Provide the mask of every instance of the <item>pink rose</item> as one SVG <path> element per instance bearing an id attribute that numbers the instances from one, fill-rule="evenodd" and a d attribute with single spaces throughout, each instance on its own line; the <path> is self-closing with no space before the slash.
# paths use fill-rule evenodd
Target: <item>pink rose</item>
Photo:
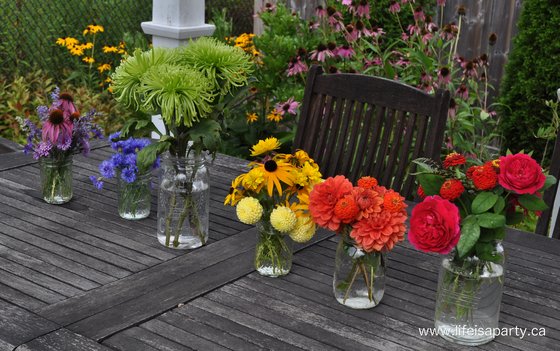
<path id="1" fill-rule="evenodd" d="M 414 207 L 410 220 L 410 227 L 408 235 L 408 239 L 413 246 L 418 249 L 425 252 L 434 252 L 444 254 L 449 253 L 458 243 L 460 236 L 460 216 L 458 208 L 449 201 L 436 195 L 427 197 L 420 203 Z"/>
<path id="2" fill-rule="evenodd" d="M 500 158 L 498 181 L 501 186 L 518 194 L 533 194 L 543 187 L 546 178 L 540 165 L 532 158 L 528 155 L 524 154 L 516 154 L 514 155 L 508 155 Z"/>

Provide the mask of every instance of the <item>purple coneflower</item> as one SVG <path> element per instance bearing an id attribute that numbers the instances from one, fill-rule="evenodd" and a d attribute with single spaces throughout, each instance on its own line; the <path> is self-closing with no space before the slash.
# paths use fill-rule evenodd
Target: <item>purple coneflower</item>
<path id="1" fill-rule="evenodd" d="M 299 102 L 296 101 L 295 102 L 293 96 L 286 101 L 282 103 L 279 103 L 275 105 L 275 110 L 280 114 L 283 116 L 287 113 L 294 115 L 298 114 L 297 113 L 297 109 L 299 106 Z"/>
<path id="2" fill-rule="evenodd" d="M 316 7 L 315 11 L 318 18 L 322 18 L 326 16 L 327 16 L 327 12 L 325 8 L 322 6 L 320 5 Z"/>
<path id="3" fill-rule="evenodd" d="M 465 84 L 461 84 L 457 89 L 455 93 L 456 95 L 464 100 L 467 100 L 469 95 L 468 89 L 466 85 Z"/>
<path id="4" fill-rule="evenodd" d="M 360 1 L 357 8 L 356 13 L 358 16 L 367 18 L 368 20 L 370 17 L 370 11 L 369 2 L 366 0 L 360 0 Z"/>
<path id="5" fill-rule="evenodd" d="M 382 64 L 383 63 L 381 58 L 379 57 L 375 57 L 375 58 L 371 60 L 365 59 L 364 66 L 364 68 L 367 68 L 373 66 L 381 66 Z"/>
<path id="6" fill-rule="evenodd" d="M 355 53 L 355 51 L 348 45 L 343 45 L 334 50 L 335 51 L 336 55 L 342 58 L 351 58 Z"/>
<path id="7" fill-rule="evenodd" d="M 59 96 L 59 104 L 58 108 L 62 110 L 65 118 L 69 118 L 72 114 L 77 113 L 79 117 L 79 113 L 76 107 L 75 108 L 73 97 L 68 93 L 61 93 Z"/>
<path id="8" fill-rule="evenodd" d="M 450 118 L 453 120 L 456 118 L 457 106 L 455 99 L 451 98 L 449 103 L 448 116 Z"/>
<path id="9" fill-rule="evenodd" d="M 355 30 L 354 25 L 350 24 L 347 24 L 345 28 L 346 30 L 345 35 L 345 39 L 349 42 L 353 42 L 357 40 L 359 36 L 359 34 L 357 30 Z"/>
<path id="10" fill-rule="evenodd" d="M 407 28 L 408 31 L 411 36 L 415 34 L 418 35 L 421 33 L 421 28 L 419 26 L 413 25 L 409 25 Z"/>
<path id="11" fill-rule="evenodd" d="M 342 14 L 334 8 L 330 6 L 327 9 L 328 18 L 328 22 L 331 27 L 335 32 L 339 32 L 343 27 L 342 20 Z"/>
<path id="12" fill-rule="evenodd" d="M 440 85 L 445 85 L 450 83 L 451 81 L 451 73 L 448 67 L 443 67 L 439 69 L 438 74 L 438 81 Z"/>
<path id="13" fill-rule="evenodd" d="M 293 57 L 288 65 L 288 69 L 286 72 L 288 76 L 289 77 L 294 76 L 297 74 L 304 73 L 308 71 L 309 69 L 306 63 L 300 60 L 300 59 L 299 55 L 298 57 Z"/>
<path id="14" fill-rule="evenodd" d="M 401 9 L 400 6 L 399 2 L 398 2 L 394 0 L 390 2 L 389 11 L 390 12 L 394 14 L 399 13 Z"/>
<path id="15" fill-rule="evenodd" d="M 454 24 L 456 23 L 451 23 L 443 26 L 443 30 L 439 33 L 443 40 L 444 39 L 447 40 L 453 40 L 458 32 L 458 27 Z"/>
<path id="16" fill-rule="evenodd" d="M 444 7 L 446 3 L 446 0 L 437 0 L 437 6 L 439 6 Z"/>
<path id="17" fill-rule="evenodd" d="M 49 113 L 49 117 L 44 123 L 42 129 L 42 141 L 48 141 L 54 145 L 61 143 L 63 143 L 68 139 L 72 138 L 73 125 L 69 118 L 65 118 L 62 110 L 58 109 L 54 109 Z"/>
<path id="18" fill-rule="evenodd" d="M 414 9 L 413 17 L 414 16 L 414 21 L 424 21 L 425 19 L 425 15 L 421 6 L 419 6 Z"/>
<path id="19" fill-rule="evenodd" d="M 314 50 L 309 54 L 311 54 L 310 58 L 312 59 L 310 60 L 316 60 L 321 62 L 325 61 L 327 57 L 333 57 L 334 55 L 331 50 L 329 50 L 327 46 L 323 44 L 319 44 L 316 50 Z"/>

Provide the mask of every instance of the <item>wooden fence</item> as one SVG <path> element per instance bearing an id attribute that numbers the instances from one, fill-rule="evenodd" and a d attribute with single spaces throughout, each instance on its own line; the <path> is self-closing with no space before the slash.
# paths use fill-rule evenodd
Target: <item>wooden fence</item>
<path id="1" fill-rule="evenodd" d="M 466 7 L 466 15 L 463 19 L 461 35 L 458 47 L 458 53 L 467 59 L 471 59 L 484 53 L 488 54 L 490 58 L 489 76 L 490 82 L 496 90 L 491 94 L 490 101 L 497 93 L 509 52 L 510 52 L 513 38 L 517 31 L 516 23 L 521 9 L 521 0 L 447 0 L 447 4 L 444 10 L 444 23 L 453 22 L 458 23 L 457 9 L 462 5 Z M 324 4 L 324 0 L 287 0 L 291 7 L 308 18 L 313 17 L 315 8 L 320 4 Z M 276 2 L 271 0 L 255 0 L 255 11 L 258 12 L 266 2 Z M 494 46 L 488 46 L 488 39 L 491 33 L 496 33 L 497 41 Z M 260 33 L 262 29 L 262 23 L 256 19 L 254 27 L 255 33 Z"/>

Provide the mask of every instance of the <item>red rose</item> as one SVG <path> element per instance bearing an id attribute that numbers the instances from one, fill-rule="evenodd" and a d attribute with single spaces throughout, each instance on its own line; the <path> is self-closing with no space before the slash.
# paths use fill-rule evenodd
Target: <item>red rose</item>
<path id="1" fill-rule="evenodd" d="M 413 246 L 422 251 L 427 252 L 434 252 L 444 254 L 449 253 L 458 243 L 460 236 L 460 215 L 457 207 L 449 201 L 437 196 L 427 196 L 425 200 L 414 207 L 410 220 L 410 227 L 408 235 L 408 239 Z"/>
<path id="2" fill-rule="evenodd" d="M 543 187 L 546 178 L 540 165 L 532 158 L 525 154 L 516 154 L 514 155 L 509 155 L 504 157 L 500 157 L 500 171 L 498 177 L 498 181 L 501 186 L 518 194 L 533 194 Z"/>

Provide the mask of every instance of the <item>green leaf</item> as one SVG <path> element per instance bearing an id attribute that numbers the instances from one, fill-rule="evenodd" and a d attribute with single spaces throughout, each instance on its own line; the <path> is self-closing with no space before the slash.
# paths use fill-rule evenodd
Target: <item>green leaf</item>
<path id="1" fill-rule="evenodd" d="M 196 143 L 202 146 L 202 148 L 214 153 L 219 149 L 221 138 L 220 131 L 221 133 L 221 127 L 218 122 L 211 119 L 203 119 L 198 122 L 193 124 L 193 127 L 189 129 L 190 139 L 195 143 L 194 147 L 196 148 Z"/>
<path id="2" fill-rule="evenodd" d="M 428 196 L 435 195 L 439 194 L 440 189 L 445 180 L 446 179 L 442 176 L 434 174 L 418 174 L 416 177 L 423 189 L 425 194 Z"/>
<path id="3" fill-rule="evenodd" d="M 457 247 L 459 258 L 463 258 L 470 252 L 480 237 L 480 233 L 481 229 L 477 221 L 476 217 L 472 216 L 468 216 L 462 221 L 461 230 L 461 236 L 459 241 Z"/>
<path id="4" fill-rule="evenodd" d="M 484 121 L 484 120 L 489 119 L 487 118 L 491 116 L 490 115 L 487 111 L 483 110 L 480 113 L 480 119 Z"/>
<path id="5" fill-rule="evenodd" d="M 495 204 L 493 209 L 494 211 L 494 213 L 502 213 L 502 212 L 504 209 L 506 204 L 504 198 L 502 197 L 498 197 L 498 199 Z"/>
<path id="6" fill-rule="evenodd" d="M 524 194 L 519 197 L 519 203 L 526 209 L 530 211 L 543 211 L 547 209 L 548 209 L 548 207 L 542 198 L 537 197 L 536 195 Z"/>
<path id="7" fill-rule="evenodd" d="M 491 213 L 487 212 L 489 213 L 485 213 L 476 215 L 477 221 L 480 227 L 492 229 L 499 228 L 505 226 L 506 222 L 506 217 L 500 214 Z"/>
<path id="8" fill-rule="evenodd" d="M 552 186 L 557 183 L 557 179 L 552 175 L 547 175 L 546 178 L 545 182 L 541 191 L 545 191 L 546 190 Z"/>
<path id="9" fill-rule="evenodd" d="M 165 139 L 147 146 L 138 152 L 137 157 L 137 165 L 140 173 L 145 173 L 149 171 L 159 155 L 165 151 L 167 151 L 172 144 L 166 139 Z"/>
<path id="10" fill-rule="evenodd" d="M 501 260 L 501 255 L 496 252 L 495 250 L 495 246 L 493 243 L 489 242 L 480 242 L 476 244 L 475 249 L 476 255 L 481 259 L 487 261 L 497 262 L 497 261 Z"/>
<path id="11" fill-rule="evenodd" d="M 478 214 L 483 213 L 487 211 L 495 205 L 498 200 L 499 196 L 491 192 L 480 192 L 475 198 L 471 206 L 472 211 L 474 214 Z"/>

